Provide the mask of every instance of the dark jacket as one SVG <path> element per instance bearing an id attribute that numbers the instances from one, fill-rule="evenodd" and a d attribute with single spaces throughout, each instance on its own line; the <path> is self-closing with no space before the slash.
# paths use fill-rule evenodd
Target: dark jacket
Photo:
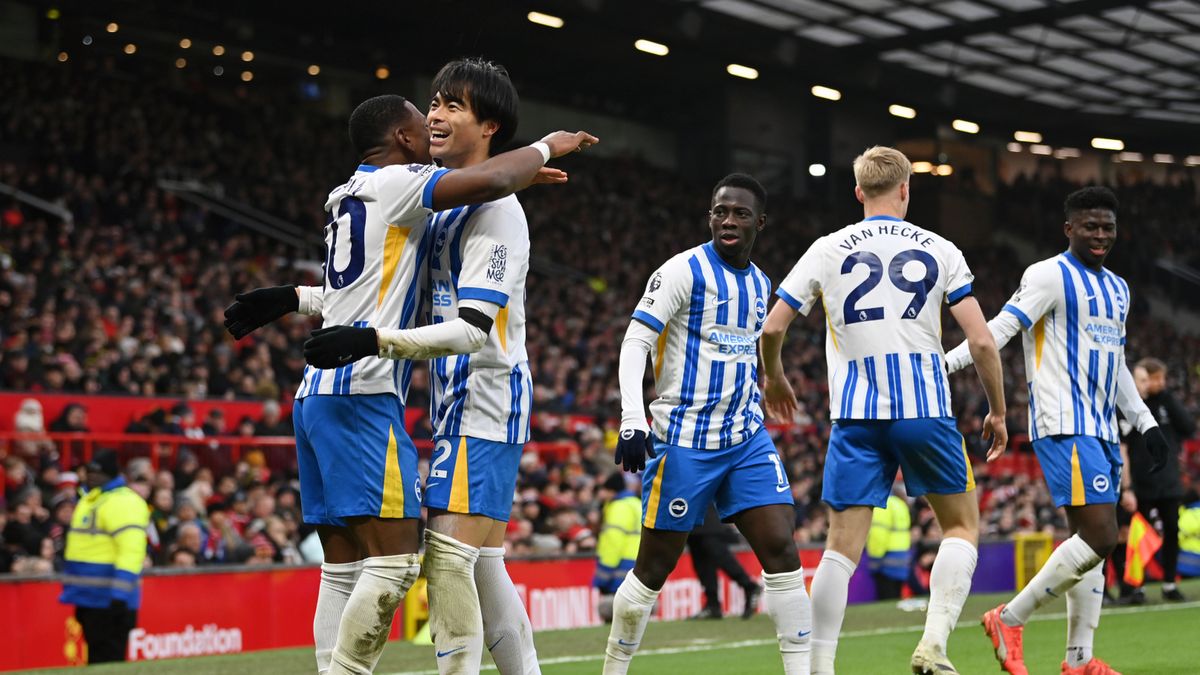
<path id="1" fill-rule="evenodd" d="M 1157 421 L 1171 449 L 1166 467 L 1156 473 L 1150 473 L 1151 459 L 1147 453 L 1142 436 L 1137 430 L 1130 430 L 1124 437 L 1129 446 L 1129 469 L 1135 494 L 1140 499 L 1178 499 L 1184 495 L 1180 478 L 1179 457 L 1182 441 L 1191 437 L 1196 431 L 1195 421 L 1177 399 L 1167 390 L 1145 399 L 1146 404 Z"/>

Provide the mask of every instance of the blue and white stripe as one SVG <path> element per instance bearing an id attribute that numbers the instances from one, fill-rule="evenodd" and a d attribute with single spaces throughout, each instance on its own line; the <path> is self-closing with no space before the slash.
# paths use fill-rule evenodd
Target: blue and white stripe
<path id="1" fill-rule="evenodd" d="M 1032 266 L 1026 272 L 1026 286 L 1036 286 L 1035 293 L 1026 288 L 1024 300 L 1013 299 L 1031 307 L 1048 307 L 1038 316 L 1031 316 L 1010 302 L 1004 309 L 1016 316 L 1027 331 L 1024 342 L 1029 392 L 1030 433 L 1033 439 L 1062 434 L 1094 436 L 1110 442 L 1117 442 L 1116 403 L 1119 369 L 1124 366 L 1125 324 L 1131 302 L 1128 283 L 1107 269 L 1095 270 L 1085 266 L 1068 251 Z M 1037 336 L 1041 334 L 1041 356 L 1039 360 Z"/>
<path id="2" fill-rule="evenodd" d="M 844 369 L 833 376 L 831 391 L 831 410 L 838 411 L 834 418 L 859 420 L 950 417 L 950 393 L 941 355 L 936 353 L 893 353 L 881 354 L 884 370 L 879 372 L 876 356 L 868 356 L 861 359 L 848 360 Z"/>
<path id="3" fill-rule="evenodd" d="M 725 448 L 747 441 L 763 424 L 757 380 L 757 340 L 760 335 L 771 288 L 770 280 L 755 266 L 737 270 L 723 261 L 709 243 L 682 253 L 663 267 L 663 273 L 674 277 L 663 281 L 664 286 L 679 288 L 684 304 L 665 322 L 644 311 L 633 316 L 659 332 L 667 331 L 662 368 L 656 387 L 660 397 L 651 404 L 655 435 L 669 444 L 700 448 Z M 640 317 L 645 313 L 652 322 Z"/>

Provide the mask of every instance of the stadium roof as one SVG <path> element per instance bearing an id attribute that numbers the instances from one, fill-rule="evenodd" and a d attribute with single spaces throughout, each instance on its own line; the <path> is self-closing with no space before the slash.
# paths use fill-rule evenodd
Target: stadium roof
<path id="1" fill-rule="evenodd" d="M 958 83 L 1060 109 L 1116 116 L 1200 124 L 1200 2 L 1193 0 L 1161 0 L 1147 3 L 1124 0 L 907 0 L 697 0 L 699 6 L 792 35 L 808 43 L 831 48 L 853 60 L 869 56 Z"/>

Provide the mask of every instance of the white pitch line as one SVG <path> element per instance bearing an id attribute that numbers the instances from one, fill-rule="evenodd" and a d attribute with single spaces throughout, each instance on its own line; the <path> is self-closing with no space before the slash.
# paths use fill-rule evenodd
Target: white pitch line
<path id="1" fill-rule="evenodd" d="M 770 645 L 776 645 L 778 641 L 770 639 L 755 639 L 731 642 L 692 644 L 688 646 L 639 650 L 636 655 L 643 656 L 670 655 Z M 1200 600 L 1186 603 L 1154 605 L 1135 607 L 1120 607 L 1104 609 L 1102 614 L 1131 614 L 1175 611 L 1200 608 Z M 924 625 L 909 625 L 911 626 L 889 627 L 856 631 L 846 631 L 841 634 L 840 639 L 856 638 L 924 631 Z M 597 661 L 603 661 L 604 653 L 595 654 L 554 657 L 539 659 L 540 665 L 551 665 Z M 1068 618 L 1067 612 L 1032 616 L 1030 622 L 1058 620 Z M 438 675 L 439 670 L 434 669 L 417 671 L 403 671 L 386 675 Z M 961 620 L 956 625 L 956 629 L 979 624 L 977 620 Z M 481 666 L 481 671 L 495 671 L 496 667 L 490 664 Z"/>

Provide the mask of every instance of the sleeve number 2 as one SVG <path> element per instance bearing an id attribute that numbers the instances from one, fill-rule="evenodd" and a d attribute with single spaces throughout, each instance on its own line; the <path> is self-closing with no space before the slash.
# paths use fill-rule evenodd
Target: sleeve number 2
<path id="1" fill-rule="evenodd" d="M 888 266 L 888 276 L 892 284 L 900 290 L 914 295 L 901 314 L 903 319 L 916 319 L 926 303 L 928 292 L 935 286 L 938 276 L 938 268 L 935 258 L 925 251 L 910 249 L 897 254 Z M 859 251 L 847 257 L 841 267 L 841 275 L 849 274 L 857 265 L 866 265 L 869 271 L 867 278 L 850 292 L 846 298 L 843 308 L 845 324 L 882 320 L 885 316 L 885 309 L 881 307 L 857 308 L 858 302 L 882 281 L 884 265 L 878 256 L 868 251 Z M 924 277 L 913 281 L 904 275 L 905 264 L 915 261 L 921 263 L 925 269 Z"/>

